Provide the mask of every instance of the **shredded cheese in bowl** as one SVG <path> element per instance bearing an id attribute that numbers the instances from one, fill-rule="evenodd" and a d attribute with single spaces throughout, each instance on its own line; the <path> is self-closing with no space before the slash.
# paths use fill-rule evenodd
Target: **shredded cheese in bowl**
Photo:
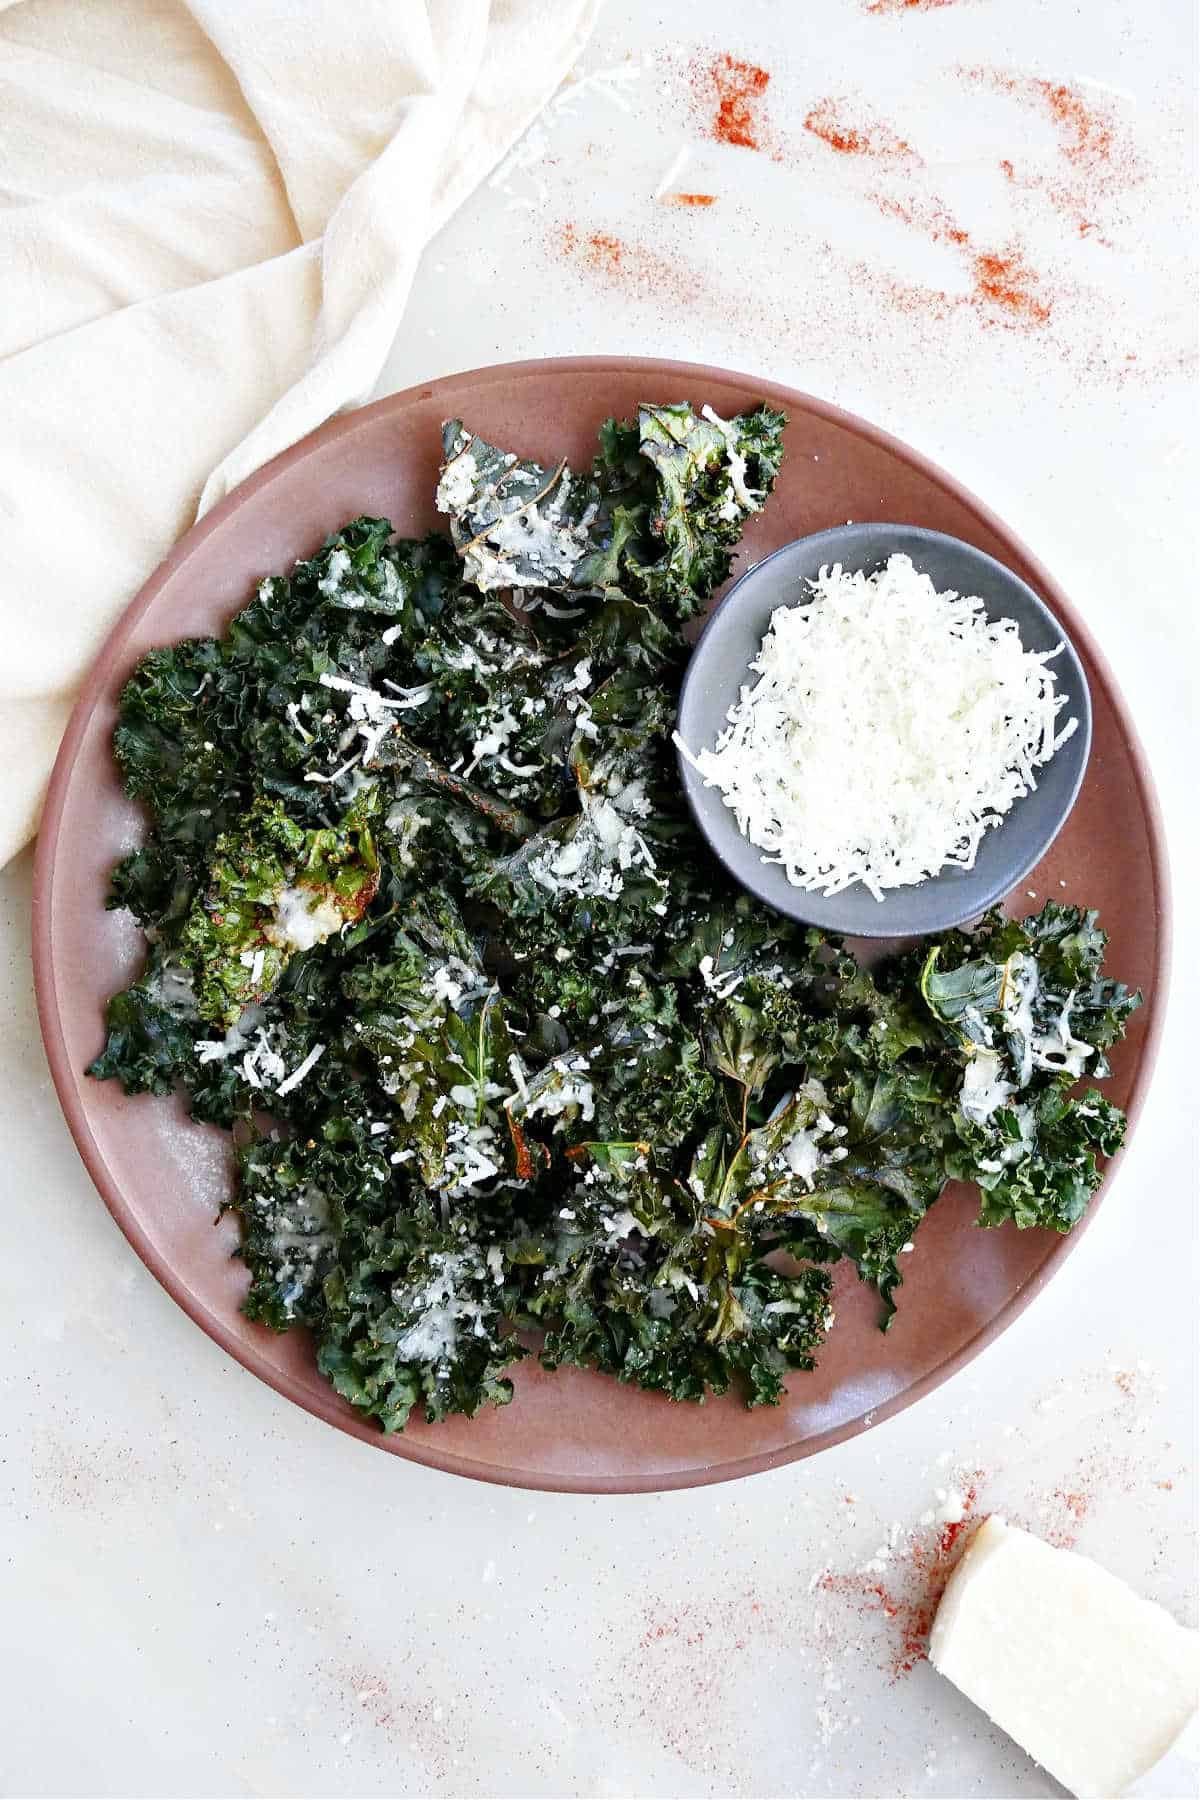
<path id="1" fill-rule="evenodd" d="M 733 811 L 742 834 L 797 887 L 831 896 L 860 881 L 880 901 L 887 889 L 917 884 L 948 866 L 973 867 L 982 839 L 1036 783 L 1037 772 L 1077 728 L 1077 719 L 1057 726 L 1068 697 L 1056 692 L 1051 653 L 1026 651 L 1014 620 L 989 619 L 982 600 L 941 591 L 901 553 L 875 574 L 847 573 L 839 564 L 821 569 L 806 603 L 777 608 L 750 671 L 758 680 L 744 686 L 715 745 L 695 752 L 676 738 L 683 755 Z"/>

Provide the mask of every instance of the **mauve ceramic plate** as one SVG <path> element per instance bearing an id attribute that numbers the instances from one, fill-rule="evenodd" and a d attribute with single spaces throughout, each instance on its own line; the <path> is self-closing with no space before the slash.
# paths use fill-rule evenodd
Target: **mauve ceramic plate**
<path id="1" fill-rule="evenodd" d="M 848 573 L 875 574 L 895 554 L 905 554 L 938 590 L 978 598 L 988 619 L 1015 621 L 1025 651 L 1054 654 L 1055 691 L 1066 702 L 1058 725 L 1074 720 L 1075 730 L 1038 774 L 1037 783 L 982 839 L 972 868 L 948 867 L 918 883 L 886 890 L 879 900 L 860 881 L 831 895 L 793 885 L 779 862 L 769 861 L 742 833 L 720 790 L 707 784 L 691 760 L 679 755 L 680 776 L 694 817 L 711 848 L 737 882 L 781 913 L 840 935 L 885 938 L 928 934 L 965 923 L 1001 900 L 1045 857 L 1077 798 L 1086 767 L 1091 739 L 1091 704 L 1083 666 L 1054 612 L 1006 564 L 957 538 L 909 524 L 854 522 L 813 534 L 778 549 L 746 571 L 712 614 L 690 658 L 680 696 L 677 730 L 691 752 L 714 746 L 742 689 L 754 685 L 751 668 L 777 609 L 808 603 L 809 587 L 825 566 L 841 565 Z"/>
<path id="2" fill-rule="evenodd" d="M 177 1101 L 128 1097 L 82 1073 L 102 1042 L 104 1000 L 141 966 L 140 936 L 127 915 L 102 910 L 111 863 L 140 836 L 140 815 L 123 797 L 109 751 L 119 689 L 147 648 L 220 629 L 262 576 L 314 551 L 329 531 L 361 512 L 387 515 L 405 535 L 431 527 L 442 418 L 460 414 L 480 433 L 535 455 L 586 460 L 603 417 L 634 412 L 642 398 L 709 402 L 726 416 L 762 398 L 789 412 L 788 454 L 774 500 L 750 525 L 739 567 L 799 537 L 851 519 L 904 521 L 952 534 L 1004 562 L 1044 598 L 1069 632 L 1086 669 L 1095 712 L 1092 756 L 1078 802 L 1052 850 L 1010 902 L 1017 913 L 1035 906 L 1024 890 L 1097 906 L 1110 935 L 1112 972 L 1143 989 L 1147 1001 L 1115 1056 L 1109 1096 L 1136 1114 L 1149 1076 L 1161 1020 L 1167 962 L 1167 883 L 1162 832 L 1143 756 L 1110 672 L 1081 618 L 1025 547 L 969 493 L 902 444 L 853 416 L 773 383 L 698 365 L 590 357 L 510 365 L 444 378 L 335 420 L 257 473 L 182 540 L 118 623 L 85 682 L 53 772 L 38 850 L 33 940 L 39 1004 L 50 1066 L 70 1127 L 97 1187 L 138 1254 L 195 1321 L 249 1369 L 312 1413 L 396 1455 L 483 1480 L 548 1489 L 609 1492 L 658 1490 L 743 1476 L 822 1449 L 909 1405 L 981 1351 L 1038 1292 L 1080 1237 L 973 1227 L 974 1195 L 951 1189 L 920 1228 L 891 1332 L 877 1332 L 877 1302 L 844 1264 L 836 1273 L 836 1321 L 815 1374 L 793 1376 L 783 1405 L 749 1411 L 732 1395 L 700 1407 L 678 1406 L 581 1370 L 546 1375 L 532 1361 L 515 1370 L 516 1396 L 508 1408 L 387 1438 L 354 1414 L 319 1376 L 303 1334 L 275 1335 L 239 1315 L 245 1272 L 231 1257 L 237 1225 L 214 1220 L 228 1177 L 224 1134 L 189 1122 Z"/>

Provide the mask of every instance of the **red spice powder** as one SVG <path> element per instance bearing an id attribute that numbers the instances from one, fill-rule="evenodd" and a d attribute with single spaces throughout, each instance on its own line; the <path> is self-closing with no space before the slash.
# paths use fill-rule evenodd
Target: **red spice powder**
<path id="1" fill-rule="evenodd" d="M 661 196 L 663 203 L 693 207 L 708 207 L 714 204 L 717 198 L 716 194 L 696 192 L 680 192 Z"/>
<path id="2" fill-rule="evenodd" d="M 1058 1549 L 1073 1550 L 1078 1542 L 1078 1528 L 1088 1517 L 1092 1509 L 1092 1495 L 1079 1488 L 1058 1487 L 1053 1490 L 1039 1509 L 1037 1523 L 1028 1527 Z M 1077 1470 L 1076 1480 L 1082 1479 L 1083 1471 Z"/>
<path id="3" fill-rule="evenodd" d="M 897 313 L 943 320 L 965 305 L 977 313 L 984 325 L 1027 331 L 1045 329 L 1052 317 L 1052 303 L 1040 293 L 1040 279 L 1015 245 L 1001 252 L 975 249 L 968 236 L 942 207 L 875 196 L 879 208 L 932 237 L 965 249 L 970 256 L 971 290 L 965 296 L 896 281 L 887 283 L 887 303 Z M 704 275 L 681 258 L 668 256 L 604 230 L 584 233 L 569 221 L 553 228 L 550 247 L 560 256 L 579 265 L 595 279 L 643 300 L 669 297 L 700 311 L 720 310 L 720 299 Z M 875 279 L 870 270 L 863 270 L 864 281 Z"/>
<path id="4" fill-rule="evenodd" d="M 985 329 L 997 327 L 1028 332 L 1044 330 L 1052 323 L 1053 303 L 1040 298 L 1032 286 L 1038 279 L 1017 254 L 1006 257 L 989 252 L 975 256 L 973 264 L 974 281 L 970 292 L 962 296 L 926 286 L 894 280 L 886 283 L 887 304 L 896 314 L 938 322 L 948 321 L 955 312 L 965 307 L 976 313 Z"/>
<path id="5" fill-rule="evenodd" d="M 728 1602 L 721 1610 L 721 1616 L 710 1618 L 696 1615 L 690 1608 L 649 1626 L 640 1637 L 640 1649 L 647 1650 L 666 1640 L 675 1640 L 690 1648 L 697 1648 L 704 1644 L 707 1635 L 722 1644 L 740 1650 L 746 1648 L 746 1632 L 760 1625 L 761 1604 L 747 1594 Z"/>
<path id="6" fill-rule="evenodd" d="M 938 1542 L 939 1551 L 942 1556 L 948 1556 L 954 1548 L 962 1533 L 971 1528 L 973 1522 L 965 1516 L 959 1520 L 947 1522 L 942 1528 Z M 971 1488 L 969 1498 L 972 1503 L 976 1497 L 976 1490 Z"/>
<path id="7" fill-rule="evenodd" d="M 610 233 L 596 232 L 588 235 L 583 244 L 583 255 L 591 268 L 604 269 L 614 273 L 620 270 L 626 259 L 627 247 L 620 239 Z M 574 226 L 566 225 L 563 232 L 565 247 L 571 250 L 579 248 L 577 236 Z"/>
<path id="8" fill-rule="evenodd" d="M 817 1585 L 819 1590 L 843 1598 L 864 1621 L 875 1615 L 887 1621 L 884 1650 L 886 1671 L 894 1682 L 927 1659 L 929 1634 L 945 1587 L 966 1546 L 965 1538 L 982 1520 L 977 1508 L 982 1471 L 977 1471 L 963 1495 L 963 1518 L 941 1526 L 932 1535 L 916 1533 L 895 1555 L 895 1573 L 885 1581 L 874 1574 L 824 1572 Z"/>
<path id="9" fill-rule="evenodd" d="M 1083 98 L 1078 89 L 1036 78 L 1032 84 L 1058 125 L 1064 141 L 1064 153 L 1073 161 L 1110 158 L 1113 150 L 1113 131 L 1110 123 Z"/>
<path id="10" fill-rule="evenodd" d="M 697 103 L 706 112 L 716 103 L 708 123 L 709 134 L 719 142 L 751 149 L 761 149 L 758 107 L 771 79 L 767 70 L 725 52 L 694 63 L 691 72 L 691 85 Z"/>
<path id="11" fill-rule="evenodd" d="M 694 1767 L 702 1763 L 721 1792 L 734 1793 L 744 1773 L 742 1734 L 744 1719 L 731 1680 L 740 1656 L 759 1657 L 784 1627 L 783 1615 L 772 1615 L 751 1591 L 736 1591 L 669 1606 L 651 1604 L 635 1645 L 627 1641 L 623 1677 L 608 1697 L 620 1729 L 627 1728 L 631 1709 L 653 1740 Z"/>
<path id="12" fill-rule="evenodd" d="M 1115 148 L 1115 134 L 1111 120 L 1106 111 L 1089 101 L 1079 88 L 1037 77 L 1017 74 L 997 68 L 973 67 L 962 71 L 968 80 L 1036 105 L 1050 117 L 1058 132 L 1062 154 L 1076 166 L 1110 162 Z"/>
<path id="13" fill-rule="evenodd" d="M 1011 159 L 1000 160 L 1000 167 L 1008 182 L 1018 190 L 1042 193 L 1053 207 L 1073 224 L 1079 237 L 1097 237 L 1097 241 L 1109 245 L 1109 239 L 1099 235 L 1098 223 L 1091 215 L 1091 205 L 1077 183 L 1056 180 L 1038 171 L 1018 170 Z"/>
<path id="14" fill-rule="evenodd" d="M 879 254 L 854 256 L 843 242 L 809 241 L 809 252 L 826 258 L 834 275 L 829 294 L 801 305 L 779 290 L 739 301 L 770 341 L 786 344 L 820 330 L 834 343 L 845 329 L 834 310 L 851 304 L 873 308 L 909 360 L 933 353 L 950 327 L 955 354 L 965 355 L 971 326 L 1040 340 L 1044 353 L 1089 381 L 1154 380 L 1187 366 L 1185 358 L 1138 357 L 1112 341 L 1121 315 L 1105 302 L 1093 268 L 1093 250 L 1112 249 L 1116 226 L 1134 228 L 1125 195 L 1144 174 L 1117 103 L 1080 85 L 989 67 L 946 66 L 944 75 L 971 89 L 1004 92 L 1051 126 L 1037 157 L 1027 150 L 1019 116 L 999 170 L 1011 189 L 1012 226 L 965 228 L 943 204 L 919 147 L 890 120 L 865 110 L 861 99 L 845 93 L 816 98 L 804 122 L 810 139 L 809 160 L 827 150 L 874 181 L 880 192 L 854 194 L 958 256 L 962 277 L 941 282 L 888 265 Z M 776 138 L 770 112 L 775 77 L 735 54 L 707 52 L 674 65 L 680 84 L 673 97 L 704 135 L 796 163 L 796 142 Z M 582 272 L 647 300 L 660 291 L 708 317 L 720 317 L 728 299 L 712 269 L 683 269 L 631 237 L 618 252 L 586 237 L 580 225 L 578 241 L 565 251 Z M 954 0 L 858 0 L 862 11 L 898 14 L 950 3 Z M 1069 261 L 1084 239 L 1089 249 L 1076 272 Z M 706 203 L 672 195 L 663 202 L 673 207 Z M 1056 214 L 1063 221 L 1056 244 L 1046 240 Z"/>
<path id="15" fill-rule="evenodd" d="M 519 1124 L 509 1113 L 508 1118 L 510 1134 L 514 1148 L 516 1173 L 520 1180 L 530 1180 L 534 1173 L 533 1161 L 527 1140 Z"/>
<path id="16" fill-rule="evenodd" d="M 887 1669 L 893 1681 L 910 1672 L 919 1662 L 927 1659 L 927 1644 L 941 1590 L 927 1598 L 911 1599 L 895 1596 L 880 1580 L 871 1581 L 857 1575 L 838 1575 L 830 1573 L 822 1577 L 819 1586 L 821 1590 L 849 1600 L 858 1614 L 864 1618 L 876 1613 L 889 1621 L 888 1634 Z M 948 1582 L 950 1569 L 944 1577 Z"/>
<path id="17" fill-rule="evenodd" d="M 909 11 L 931 11 L 941 7 L 957 3 L 957 0 L 866 0 L 865 10 L 870 14 L 891 14 Z"/>
<path id="18" fill-rule="evenodd" d="M 867 1544 L 858 1529 L 858 1512 L 837 1514 L 838 1556 L 855 1559 L 823 1568 L 802 1592 L 775 1571 L 759 1593 L 718 1590 L 713 1596 L 648 1603 L 635 1636 L 621 1625 L 622 1677 L 607 1696 L 615 1730 L 627 1721 L 631 1693 L 636 1714 L 662 1744 L 708 1772 L 721 1791 L 733 1793 L 744 1774 L 744 1699 L 737 1680 L 772 1664 L 775 1644 L 796 1647 L 822 1665 L 826 1676 L 817 1716 L 823 1742 L 854 1722 L 851 1695 L 837 1711 L 843 1665 L 867 1664 L 895 1683 L 927 1660 L 929 1635 L 944 1591 L 977 1526 L 994 1510 L 1049 1543 L 1072 1547 L 1080 1524 L 1116 1493 L 1145 1495 L 1152 1525 L 1154 1501 L 1165 1511 L 1170 1476 L 1147 1480 L 1145 1418 L 1107 1368 L 1090 1377 L 1085 1390 L 1105 1403 L 1098 1417 L 1083 1407 L 1077 1421 L 1088 1432 L 1070 1466 L 1064 1468 L 1054 1429 L 1023 1440 L 1002 1485 L 982 1468 L 947 1470 L 946 1483 L 960 1495 L 962 1519 L 939 1519 L 927 1511 L 919 1522 L 886 1528 L 886 1545 L 861 1566 Z M 1031 1448 L 1054 1455 L 1053 1487 L 1040 1474 L 1023 1490 L 1013 1484 L 1028 1461 Z M 856 1496 L 841 1487 L 827 1498 L 856 1507 Z M 1132 1455 L 1116 1448 L 1122 1431 L 1129 1440 Z"/>
<path id="19" fill-rule="evenodd" d="M 1012 247 L 1007 253 L 981 252 L 974 256 L 974 296 L 996 308 L 1010 321 L 1029 325 L 1044 326 L 1050 321 L 1051 305 L 1036 294 L 1037 276 L 1029 267 L 1018 250 Z"/>
<path id="20" fill-rule="evenodd" d="M 894 217 L 906 224 L 925 233 L 934 242 L 946 241 L 961 246 L 969 243 L 969 234 L 957 224 L 948 211 L 937 202 L 924 202 L 913 199 L 902 200 L 886 194 L 873 194 L 869 197 L 884 215 Z"/>
<path id="21" fill-rule="evenodd" d="M 395 1709 L 388 1684 L 380 1675 L 360 1669 L 350 1672 L 346 1685 L 354 1705 L 363 1711 L 374 1726 L 382 1730 L 392 1725 L 395 1717 Z"/>
<path id="22" fill-rule="evenodd" d="M 1009 157 L 999 164 L 1007 180 L 1016 188 L 1042 192 L 1049 203 L 1070 220 L 1077 235 L 1103 243 L 1095 213 L 1103 195 L 1129 174 L 1116 169 L 1117 140 L 1108 114 L 1072 85 L 977 66 L 959 71 L 968 82 L 1010 94 L 1046 113 L 1056 126 L 1067 175 L 1023 170 Z M 890 193 L 870 196 L 882 212 L 924 232 L 932 241 L 952 244 L 968 255 L 971 290 L 967 302 L 987 325 L 1037 332 L 1051 324 L 1055 296 L 1046 293 L 1044 279 L 1030 264 L 1020 241 L 998 247 L 974 242 L 934 196 Z M 865 158 L 897 169 L 921 167 L 921 156 L 887 124 L 854 115 L 846 101 L 827 96 L 812 109 L 805 120 L 806 129 L 839 154 Z M 896 283 L 888 294 L 897 312 L 941 318 L 960 301 L 942 292 Z M 881 10 L 901 10 L 908 0 L 875 0 Z"/>
<path id="23" fill-rule="evenodd" d="M 1117 129 L 1111 107 L 1091 99 L 1077 86 L 991 67 L 974 66 L 958 71 L 969 84 L 1010 96 L 1048 117 L 1057 134 L 1059 154 L 1067 166 L 1065 173 L 1057 175 L 1019 166 L 1013 158 L 1001 159 L 1000 167 L 1009 183 L 1021 190 L 1042 193 L 1048 202 L 1073 224 L 1079 237 L 1092 237 L 1100 231 L 1096 215 L 1104 200 L 1135 181 L 1140 173 L 1133 150 Z"/>
<path id="24" fill-rule="evenodd" d="M 669 297 L 693 307 L 705 305 L 705 284 L 702 276 L 682 259 L 669 257 L 605 231 L 582 233 L 571 221 L 556 226 L 551 233 L 551 246 L 561 257 L 578 264 L 607 286 L 618 287 L 635 298 L 654 299 Z"/>
<path id="25" fill-rule="evenodd" d="M 877 121 L 865 120 L 854 123 L 848 115 L 846 102 L 831 96 L 818 102 L 805 118 L 805 129 L 822 140 L 827 146 L 842 154 L 868 157 L 885 162 L 907 161 L 917 162 L 921 161 L 910 144 L 887 126 Z"/>
<path id="26" fill-rule="evenodd" d="M 1010 245 L 1004 250 L 978 249 L 947 209 L 935 200 L 901 199 L 891 195 L 877 194 L 870 196 L 880 211 L 924 233 L 931 241 L 948 243 L 969 252 L 972 286 L 967 301 L 989 323 L 999 323 L 1033 330 L 1049 324 L 1053 305 L 1040 294 L 1040 277 L 1028 264 L 1018 245 Z M 952 301 L 950 296 L 918 288 L 904 289 L 896 285 L 891 296 L 899 311 L 912 311 L 935 302 L 942 313 Z"/>

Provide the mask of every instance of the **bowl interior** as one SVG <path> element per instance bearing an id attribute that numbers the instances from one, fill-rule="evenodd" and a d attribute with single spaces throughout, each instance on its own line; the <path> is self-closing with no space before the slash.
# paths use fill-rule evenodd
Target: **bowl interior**
<path id="1" fill-rule="evenodd" d="M 787 544 L 748 570 L 716 609 L 692 654 L 681 695 L 677 728 L 691 751 L 714 744 L 778 606 L 799 604 L 822 567 L 840 562 L 848 572 L 874 573 L 895 553 L 904 552 L 938 589 L 981 598 L 989 617 L 1015 619 L 1025 649 L 1044 653 L 1064 646 L 1053 666 L 1059 691 L 1068 696 L 1061 720 L 1078 719 L 1078 728 L 1038 775 L 1038 785 L 984 836 L 973 869 L 950 868 L 915 886 L 887 890 L 879 901 L 860 883 L 829 897 L 794 886 L 779 865 L 771 863 L 743 836 L 722 796 L 681 755 L 680 768 L 689 804 L 713 851 L 742 885 L 779 912 L 838 933 L 863 937 L 902 937 L 944 929 L 972 918 L 1008 894 L 1041 859 L 1066 820 L 1082 783 L 1092 737 L 1089 687 L 1075 649 L 1045 603 L 1010 569 L 975 547 L 950 536 L 915 526 L 872 523 L 837 527 Z"/>

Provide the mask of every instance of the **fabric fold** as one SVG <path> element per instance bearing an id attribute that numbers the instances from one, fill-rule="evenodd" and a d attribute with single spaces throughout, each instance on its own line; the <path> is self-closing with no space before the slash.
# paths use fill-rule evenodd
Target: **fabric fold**
<path id="1" fill-rule="evenodd" d="M 600 0 L 309 0 L 267 0 L 249 9 L 236 0 L 94 0 L 85 9 L 56 0 L 0 1 L 0 244 L 6 301 L 0 321 L 0 520 L 6 549 L 0 595 L 14 652 L 0 671 L 0 863 L 32 836 L 52 758 L 75 689 L 115 617 L 189 524 L 256 469 L 339 410 L 368 398 L 398 329 L 423 247 L 510 147 L 561 83 L 588 37 Z"/>

